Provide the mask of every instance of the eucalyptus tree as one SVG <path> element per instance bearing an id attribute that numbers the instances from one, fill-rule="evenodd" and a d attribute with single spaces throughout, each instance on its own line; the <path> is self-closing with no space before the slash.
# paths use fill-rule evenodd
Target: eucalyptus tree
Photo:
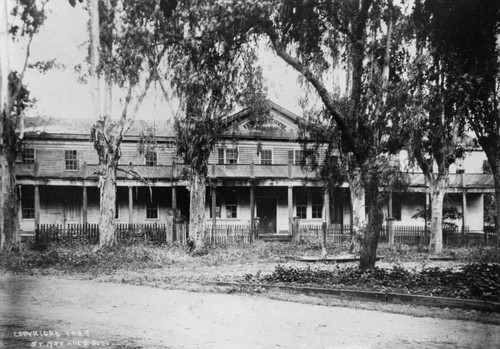
<path id="1" fill-rule="evenodd" d="M 446 68 L 454 73 L 456 77 L 458 100 L 462 108 L 466 111 L 468 124 L 475 133 L 478 142 L 486 154 L 488 163 L 494 178 L 496 208 L 495 231 L 500 237 L 500 112 L 499 108 L 500 94 L 500 2 L 495 0 L 471 1 L 460 0 L 454 1 L 432 1 L 434 7 L 442 6 L 448 9 L 437 18 L 446 17 L 446 22 L 442 21 L 436 31 L 438 35 L 434 43 L 436 50 L 440 51 L 446 59 Z"/>
<path id="2" fill-rule="evenodd" d="M 208 159 L 215 146 L 221 141 L 221 137 L 227 129 L 224 120 L 237 107 L 251 107 L 256 122 L 264 115 L 261 109 L 265 95 L 263 90 L 261 69 L 257 62 L 254 41 L 255 36 L 249 31 L 232 31 L 236 17 L 226 1 L 206 1 L 187 2 L 179 3 L 176 16 L 178 25 L 183 25 L 176 42 L 172 44 L 168 55 L 171 68 L 169 80 L 180 101 L 180 109 L 174 124 L 177 140 L 177 152 L 187 166 L 190 196 L 189 234 L 194 243 L 193 255 L 206 253 L 205 238 L 205 208 L 206 186 L 208 182 Z"/>
<path id="3" fill-rule="evenodd" d="M 234 9 L 243 13 L 251 22 L 252 30 L 266 38 L 274 53 L 299 73 L 303 84 L 314 91 L 321 101 L 321 111 L 314 114 L 312 129 L 320 130 L 315 136 L 320 136 L 323 144 L 328 144 L 325 161 L 322 165 L 323 173 L 331 178 L 331 171 L 340 171 L 349 182 L 353 216 L 353 229 L 356 239 L 360 241 L 360 269 L 365 270 L 375 267 L 377 244 L 383 221 L 382 206 L 384 199 L 381 187 L 388 179 L 386 168 L 391 167 L 388 141 L 391 130 L 385 117 L 390 102 L 388 92 L 394 73 L 391 62 L 397 43 L 392 34 L 399 22 L 400 9 L 390 1 L 363 0 L 357 1 L 344 1 L 296 0 L 290 1 L 268 0 L 254 4 L 250 1 L 234 3 Z M 333 68 L 339 65 L 346 71 L 346 87 L 339 91 L 331 86 L 337 72 Z M 236 26 L 246 22 L 242 18 Z M 332 185 L 337 181 L 331 180 Z"/>
<path id="4" fill-rule="evenodd" d="M 8 6 L 10 2 L 4 1 L 0 6 L 0 167 L 0 251 L 19 250 L 21 240 L 18 213 L 18 195 L 15 177 L 15 162 L 19 152 L 23 136 L 24 122 L 24 111 L 30 103 L 28 90 L 23 84 L 24 77 L 30 57 L 30 51 L 32 40 L 43 24 L 45 17 L 45 5 L 47 1 L 39 2 L 32 0 L 20 0 L 12 3 L 12 7 Z M 22 62 L 22 66 L 20 72 L 12 71 L 9 61 L 9 42 L 18 40 L 23 38 L 27 43 Z"/>
<path id="5" fill-rule="evenodd" d="M 453 68 L 454 53 L 451 48 L 459 38 L 450 36 L 450 32 L 456 32 L 459 25 L 452 16 L 455 1 L 428 0 L 415 2 L 415 10 L 412 16 L 412 27 L 407 45 L 414 45 L 414 54 L 408 56 L 407 71 L 399 89 L 405 108 L 401 108 L 393 113 L 395 126 L 399 133 L 401 143 L 408 151 L 410 162 L 418 165 L 424 174 L 429 188 L 431 209 L 431 229 L 430 252 L 440 253 L 443 247 L 442 230 L 444 198 L 449 184 L 449 166 L 464 155 L 465 120 L 466 110 L 462 100 L 463 96 L 459 73 Z"/>
<path id="6" fill-rule="evenodd" d="M 171 17 L 176 5 L 176 1 L 162 0 L 89 0 L 87 8 L 90 14 L 90 43 L 89 54 L 93 113 L 96 121 L 91 130 L 91 135 L 99 160 L 100 216 L 99 223 L 100 239 L 98 248 L 116 244 L 115 227 L 116 174 L 121 152 L 120 148 L 124 135 L 132 124 L 151 84 L 160 78 L 159 66 L 164 63 L 164 57 L 171 39 Z M 117 118 L 113 118 L 112 105 L 113 88 L 125 94 L 121 104 L 121 110 Z M 76 1 L 69 1 L 72 6 L 76 5 Z M 101 95 L 105 101 L 101 103 Z"/>

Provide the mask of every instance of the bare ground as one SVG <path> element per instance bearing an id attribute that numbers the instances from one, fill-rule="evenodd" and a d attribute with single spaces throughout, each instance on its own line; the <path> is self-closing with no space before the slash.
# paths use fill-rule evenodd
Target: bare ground
<path id="1" fill-rule="evenodd" d="M 2 348 L 26 348 L 39 344 L 43 347 L 94 347 L 102 345 L 113 348 L 341 348 L 498 348 L 500 344 L 500 326 L 475 322 L 411 316 L 374 311 L 279 301 L 259 296 L 218 294 L 98 282 L 94 280 L 78 280 L 52 276 L 23 276 L 0 273 L 0 336 Z M 28 331 L 43 331 L 35 334 Z"/>

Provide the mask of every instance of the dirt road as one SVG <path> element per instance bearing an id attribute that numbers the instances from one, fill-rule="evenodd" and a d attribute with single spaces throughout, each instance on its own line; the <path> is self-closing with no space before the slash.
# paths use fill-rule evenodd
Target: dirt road
<path id="1" fill-rule="evenodd" d="M 285 302 L 245 295 L 211 294 L 106 283 L 65 279 L 45 276 L 28 277 L 0 274 L 0 347 L 7 348 L 52 347 L 69 348 L 219 348 L 461 348 L 500 348 L 500 326 L 460 321 L 413 317 L 372 311 Z"/>

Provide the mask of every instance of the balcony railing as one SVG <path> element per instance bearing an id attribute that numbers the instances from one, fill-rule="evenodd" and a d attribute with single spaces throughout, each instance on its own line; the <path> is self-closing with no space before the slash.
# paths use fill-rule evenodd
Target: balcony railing
<path id="1" fill-rule="evenodd" d="M 208 176 L 214 178 L 251 178 L 294 179 L 314 179 L 316 174 L 312 171 L 308 171 L 297 165 L 288 164 L 259 165 L 261 164 L 210 164 L 208 171 Z M 98 164 L 88 164 L 84 163 L 79 165 L 77 170 L 66 170 L 49 163 L 40 163 L 26 164 L 20 163 L 16 165 L 16 176 L 24 178 L 45 178 L 68 179 L 97 179 L 99 168 Z M 158 165 L 154 166 L 140 165 L 118 165 L 117 179 L 143 179 L 148 180 L 183 179 L 187 165 L 173 163 L 172 165 Z"/>
<path id="2" fill-rule="evenodd" d="M 315 178 L 315 172 L 302 168 L 298 165 L 284 164 L 263 165 L 259 164 L 210 164 L 208 170 L 208 176 L 212 178 L 229 179 L 311 179 Z M 23 164 L 16 164 L 16 174 L 18 178 L 59 179 L 85 179 L 94 180 L 98 179 L 98 165 L 84 163 L 79 165 L 77 170 L 66 170 L 49 163 L 41 163 Z M 160 180 L 183 179 L 187 169 L 186 165 L 173 163 L 172 165 L 159 165 L 155 166 L 139 165 L 118 165 L 117 178 L 121 180 L 131 179 Z M 494 188 L 493 176 L 489 174 L 449 174 L 449 188 L 467 188 L 490 189 Z M 415 173 L 409 175 L 411 187 L 426 187 L 427 185 L 423 174 Z"/>

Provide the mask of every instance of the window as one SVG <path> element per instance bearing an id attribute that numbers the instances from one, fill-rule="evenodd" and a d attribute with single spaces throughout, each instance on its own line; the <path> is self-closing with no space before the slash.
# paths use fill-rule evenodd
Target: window
<path id="1" fill-rule="evenodd" d="M 294 164 L 296 165 L 300 165 L 305 159 L 305 155 L 303 150 L 295 150 L 294 153 L 295 153 Z"/>
<path id="2" fill-rule="evenodd" d="M 261 158 L 261 164 L 266 165 L 271 165 L 272 163 L 272 150 L 262 150 L 260 154 Z"/>
<path id="3" fill-rule="evenodd" d="M 396 194 L 393 194 L 392 197 L 392 217 L 394 220 L 401 221 L 401 199 L 400 195 Z"/>
<path id="4" fill-rule="evenodd" d="M 226 218 L 231 219 L 237 218 L 237 210 L 238 204 L 237 195 L 235 191 L 234 191 L 227 197 L 226 202 Z"/>
<path id="5" fill-rule="evenodd" d="M 146 206 L 146 219 L 158 219 L 158 205 L 159 204 L 155 203 L 148 202 Z"/>
<path id="6" fill-rule="evenodd" d="M 35 157 L 35 149 L 33 148 L 24 148 L 23 152 L 22 153 L 22 157 L 23 163 L 30 164 L 36 163 L 35 162 L 36 158 Z"/>
<path id="7" fill-rule="evenodd" d="M 155 151 L 149 151 L 145 154 L 146 164 L 148 166 L 156 166 L 157 164 L 157 152 Z"/>
<path id="8" fill-rule="evenodd" d="M 312 195 L 312 218 L 315 219 L 322 218 L 323 208 L 323 197 L 321 192 L 313 192 Z"/>
<path id="9" fill-rule="evenodd" d="M 22 215 L 22 219 L 34 219 L 35 217 L 34 198 L 34 189 L 35 188 L 31 187 L 22 186 L 21 189 L 21 199 Z"/>
<path id="10" fill-rule="evenodd" d="M 298 194 L 296 198 L 296 217 L 303 219 L 307 219 L 307 197 L 306 192 L 301 190 Z"/>
<path id="11" fill-rule="evenodd" d="M 218 151 L 218 163 L 221 164 L 237 164 L 238 154 L 238 152 L 236 148 L 225 149 L 223 148 L 219 148 Z"/>
<path id="12" fill-rule="evenodd" d="M 75 150 L 65 150 L 65 166 L 66 170 L 78 170 L 78 164 L 77 151 Z"/>
<path id="13" fill-rule="evenodd" d="M 289 163 L 291 163 L 295 165 L 300 165 L 301 163 L 301 161 L 305 161 L 305 154 L 303 150 L 289 150 L 288 153 L 288 159 Z"/>

